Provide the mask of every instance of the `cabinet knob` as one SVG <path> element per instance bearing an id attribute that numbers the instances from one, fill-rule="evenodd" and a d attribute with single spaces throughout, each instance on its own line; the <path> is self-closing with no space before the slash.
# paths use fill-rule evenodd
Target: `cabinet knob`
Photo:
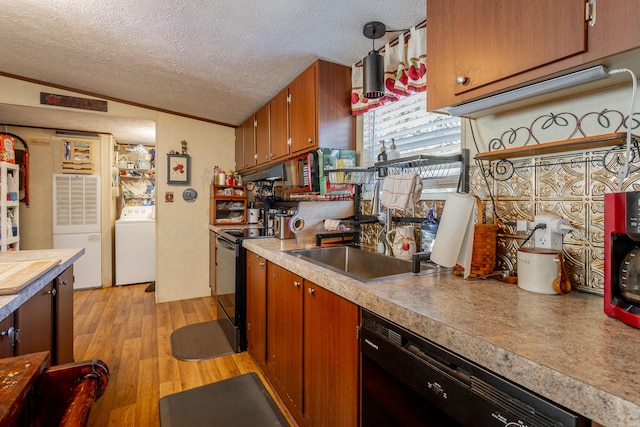
<path id="1" fill-rule="evenodd" d="M 56 288 L 52 289 L 46 292 L 46 294 L 51 294 L 49 295 L 55 296 L 57 292 Z"/>
<path id="2" fill-rule="evenodd" d="M 61 280 L 60 280 L 59 284 L 63 286 L 66 286 L 67 284 L 67 280 L 65 279 Z"/>
<path id="3" fill-rule="evenodd" d="M 313 144 L 313 139 L 312 138 L 308 138 L 308 142 L 309 144 Z"/>
<path id="4" fill-rule="evenodd" d="M 259 261 L 259 266 L 262 267 L 266 266 L 265 265 L 265 263 L 261 261 L 260 263 Z"/>
<path id="5" fill-rule="evenodd" d="M 294 281 L 294 283 L 293 283 L 296 288 L 299 288 L 301 284 L 299 281 Z"/>
<path id="6" fill-rule="evenodd" d="M 315 291 L 314 290 L 313 288 L 308 288 L 308 293 L 309 295 L 313 295 Z"/>
<path id="7" fill-rule="evenodd" d="M 456 79 L 456 83 L 460 85 L 465 84 L 467 81 L 467 77 L 462 75 L 458 75 Z"/>

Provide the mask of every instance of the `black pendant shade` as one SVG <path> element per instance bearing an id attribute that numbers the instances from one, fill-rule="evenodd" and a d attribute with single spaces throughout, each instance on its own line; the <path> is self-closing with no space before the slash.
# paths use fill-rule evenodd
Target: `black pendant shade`
<path id="1" fill-rule="evenodd" d="M 384 57 L 374 50 L 372 50 L 363 60 L 363 96 L 368 99 L 376 99 L 384 96 Z"/>
<path id="2" fill-rule="evenodd" d="M 384 96 L 384 57 L 377 52 L 374 47 L 363 60 L 363 96 L 368 99 L 376 99 Z M 373 21 L 366 24 L 363 29 L 363 33 L 367 38 L 372 39 L 372 45 L 374 40 L 384 36 L 386 32 L 386 27 L 382 22 Z"/>

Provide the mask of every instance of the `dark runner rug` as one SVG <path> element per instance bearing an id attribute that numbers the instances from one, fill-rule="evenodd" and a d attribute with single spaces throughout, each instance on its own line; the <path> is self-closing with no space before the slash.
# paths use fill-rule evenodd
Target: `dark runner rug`
<path id="1" fill-rule="evenodd" d="M 165 427 L 235 427 L 289 426 L 286 420 L 264 386 L 259 377 L 254 373 L 248 373 L 236 377 L 166 396 L 159 400 L 160 426 Z"/>
<path id="2" fill-rule="evenodd" d="M 218 320 L 203 322 L 182 327 L 175 330 L 170 337 L 172 355 L 178 359 L 188 361 L 199 361 L 233 353 L 234 352 L 221 327 Z"/>

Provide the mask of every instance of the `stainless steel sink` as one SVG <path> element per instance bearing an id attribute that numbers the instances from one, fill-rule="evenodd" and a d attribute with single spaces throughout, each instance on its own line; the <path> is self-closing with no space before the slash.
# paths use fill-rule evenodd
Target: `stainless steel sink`
<path id="1" fill-rule="evenodd" d="M 328 269 L 364 282 L 387 279 L 399 276 L 412 276 L 412 262 L 350 246 L 335 247 L 304 249 L 285 251 L 287 253 Z M 438 269 L 438 266 L 421 263 L 421 271 Z"/>

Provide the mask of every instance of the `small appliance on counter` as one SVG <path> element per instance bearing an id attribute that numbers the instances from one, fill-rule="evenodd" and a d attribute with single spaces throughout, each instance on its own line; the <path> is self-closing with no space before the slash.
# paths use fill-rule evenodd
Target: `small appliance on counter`
<path id="1" fill-rule="evenodd" d="M 605 239 L 604 270 L 604 313 L 636 328 L 640 328 L 640 191 L 605 194 L 604 225 Z"/>
<path id="2" fill-rule="evenodd" d="M 545 294 L 565 294 L 571 291 L 571 285 L 565 270 L 562 249 L 563 235 L 573 228 L 567 220 L 553 215 L 536 215 L 534 219 L 535 226 L 544 226 L 535 230 L 535 248 L 520 248 L 517 253 L 518 287 L 531 292 Z"/>

